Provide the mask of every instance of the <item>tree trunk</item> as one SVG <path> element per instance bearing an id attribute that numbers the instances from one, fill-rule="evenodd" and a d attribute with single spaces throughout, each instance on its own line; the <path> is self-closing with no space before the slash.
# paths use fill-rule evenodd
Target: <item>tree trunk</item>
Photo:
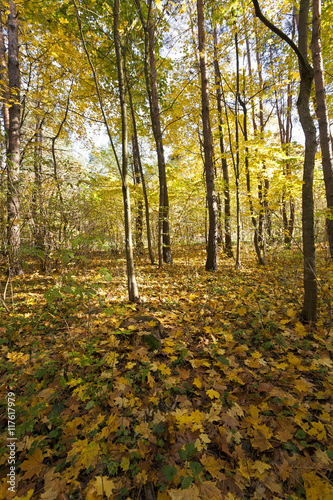
<path id="1" fill-rule="evenodd" d="M 316 113 L 318 118 L 319 124 L 320 143 L 322 156 L 322 164 L 326 193 L 327 206 L 329 212 L 326 221 L 326 226 L 331 257 L 333 258 L 333 164 L 329 125 L 327 108 L 323 65 L 321 43 L 321 0 L 313 0 L 312 38 L 311 45 L 314 73 L 316 104 Z"/>
<path id="2" fill-rule="evenodd" d="M 32 195 L 32 209 L 33 229 L 34 245 L 39 250 L 44 250 L 44 246 L 42 224 L 41 216 L 42 204 L 42 194 L 41 190 L 42 186 L 42 167 L 41 163 L 42 159 L 42 133 L 40 116 L 37 118 L 34 145 L 34 185 Z M 40 107 L 40 102 L 37 105 L 37 112 Z"/>
<path id="3" fill-rule="evenodd" d="M 138 292 L 134 268 L 131 223 L 131 214 L 130 197 L 128 179 L 128 137 L 127 112 L 125 98 L 125 87 L 119 30 L 119 0 L 114 0 L 114 37 L 118 77 L 118 84 L 121 110 L 122 130 L 122 186 L 124 206 L 125 229 L 126 249 L 128 287 L 129 301 L 136 302 L 140 299 Z"/>
<path id="4" fill-rule="evenodd" d="M 10 107 L 9 110 L 9 119 L 7 151 L 7 237 L 9 248 L 9 271 L 12 276 L 23 274 L 21 262 L 19 254 L 21 242 L 20 229 L 20 197 L 19 193 L 20 151 L 20 79 L 19 56 L 18 31 L 18 17 L 15 3 L 11 0 L 9 7 L 10 10 L 8 18 L 8 74 L 9 96 Z"/>
<path id="5" fill-rule="evenodd" d="M 135 116 L 133 103 L 131 91 L 127 74 L 126 64 L 126 60 L 124 57 L 124 69 L 125 75 L 127 82 L 127 87 L 129 99 L 132 121 L 133 131 L 134 135 L 133 136 L 137 157 L 140 176 L 142 183 L 143 192 L 145 204 L 145 213 L 147 234 L 147 238 L 148 248 L 151 264 L 155 265 L 155 260 L 153 251 L 152 246 L 152 241 L 150 223 L 149 209 L 149 205 L 146 187 L 145 179 L 142 166 L 140 153 L 139 149 L 137 129 Z"/>
<path id="6" fill-rule="evenodd" d="M 136 244 L 136 249 L 139 255 L 142 255 L 143 249 L 144 248 L 143 243 L 143 204 L 142 199 L 139 199 L 137 203 L 136 228 L 135 240 Z M 134 169 L 134 184 L 138 187 L 141 183 L 141 177 L 139 167 L 138 151 L 137 150 L 134 136 L 132 136 L 133 165 Z"/>
<path id="7" fill-rule="evenodd" d="M 245 146 L 245 167 L 248 197 L 250 209 L 251 219 L 254 230 L 254 245 L 255 249 L 258 259 L 258 263 L 261 265 L 265 265 L 265 261 L 262 255 L 261 250 L 258 231 L 256 218 L 254 212 L 253 204 L 251 196 L 251 187 L 250 176 L 248 152 L 248 148 L 249 147 Z M 244 119 L 243 126 L 243 131 L 245 143 L 247 143 L 248 138 L 247 133 L 247 111 L 245 101 L 242 101 L 239 97 L 239 101 L 243 109 L 243 115 Z"/>
<path id="8" fill-rule="evenodd" d="M 310 100 L 313 77 L 313 70 L 308 61 L 308 21 L 310 0 L 300 0 L 299 23 L 299 37 L 298 46 L 283 32 L 264 17 L 260 10 L 258 0 L 252 0 L 254 5 L 256 14 L 266 26 L 287 42 L 298 56 L 300 79 L 300 90 L 297 105 L 298 113 L 305 137 L 305 154 L 303 172 L 302 203 L 302 225 L 303 241 L 304 271 L 304 300 L 301 315 L 302 319 L 306 322 L 315 322 L 317 311 L 317 289 L 315 261 L 314 218 L 313 183 L 313 178 L 315 162 L 316 144 L 316 129 L 311 115 L 310 106 Z"/>
<path id="9" fill-rule="evenodd" d="M 213 142 L 210 122 L 209 103 L 209 94 L 206 62 L 205 39 L 204 17 L 203 0 L 197 0 L 198 26 L 198 37 L 200 62 L 201 84 L 202 110 L 203 134 L 204 149 L 205 169 L 209 218 L 209 227 L 207 253 L 206 270 L 217 270 L 218 264 L 218 245 L 217 241 L 218 231 L 217 208 L 217 203 L 215 189 L 213 155 Z"/>
<path id="10" fill-rule="evenodd" d="M 292 95 L 293 91 L 292 86 L 292 67 L 289 63 L 288 72 L 287 99 L 287 106 L 285 119 L 283 119 L 283 114 L 285 111 L 285 104 L 283 96 L 278 97 L 278 93 L 276 89 L 274 89 L 275 97 L 275 105 L 279 129 L 281 146 L 287 155 L 289 154 L 289 148 L 292 137 Z M 295 205 L 293 197 L 285 184 L 282 191 L 282 207 L 283 230 L 284 243 L 287 248 L 291 248 L 294 232 L 295 210 Z M 283 175 L 285 178 L 285 183 L 287 184 L 291 172 L 291 168 L 289 162 L 283 168 Z M 273 63 L 273 58 L 272 49 L 270 46 L 270 64 L 272 69 L 273 79 L 275 78 Z M 292 40 L 294 40 L 295 28 L 295 15 L 293 15 L 293 19 Z M 289 216 L 288 218 L 287 203 L 289 199 Z"/>
<path id="11" fill-rule="evenodd" d="M 240 187 L 239 183 L 240 173 L 240 166 L 239 143 L 239 112 L 238 114 L 239 106 L 238 108 L 240 92 L 239 83 L 239 62 L 238 39 L 238 34 L 236 30 L 235 37 L 236 59 L 236 85 L 235 108 L 235 130 L 236 152 L 235 176 L 236 182 L 236 200 L 237 222 L 237 245 L 235 269 L 239 269 L 241 267 L 240 254 Z"/>
<path id="12" fill-rule="evenodd" d="M 300 4 L 299 21 L 299 41 L 298 46 L 307 64 L 299 64 L 299 69 L 301 78 L 300 85 L 300 91 L 297 103 L 297 107 L 301 123 L 305 136 L 305 151 L 302 194 L 302 205 L 303 209 L 302 218 L 303 247 L 304 257 L 304 302 L 302 312 L 302 318 L 308 322 L 315 322 L 317 310 L 317 291 L 315 255 L 314 222 L 313 178 L 314 172 L 316 148 L 316 129 L 311 115 L 310 106 L 310 101 L 313 78 L 313 70 L 308 61 L 308 20 L 310 0 L 301 0 Z"/>
<path id="13" fill-rule="evenodd" d="M 219 141 L 220 143 L 221 160 L 224 186 L 224 225 L 225 237 L 224 250 L 228 257 L 233 257 L 232 242 L 230 221 L 231 215 L 229 181 L 228 164 L 225 155 L 225 151 L 222 116 L 222 102 L 221 81 L 221 77 L 218 58 L 217 35 L 217 30 L 215 25 L 214 30 L 214 63 L 215 75 L 216 95 L 218 114 Z"/>
<path id="14" fill-rule="evenodd" d="M 160 120 L 160 115 L 158 95 L 157 82 L 156 57 L 155 52 L 155 41 L 154 28 L 153 24 L 149 22 L 148 32 L 149 48 L 150 75 L 151 93 L 151 116 L 157 152 L 158 161 L 160 192 L 160 212 L 159 210 L 160 225 L 162 225 L 162 244 L 163 262 L 168 263 L 172 263 L 169 220 L 169 205 L 164 152 L 163 143 Z"/>

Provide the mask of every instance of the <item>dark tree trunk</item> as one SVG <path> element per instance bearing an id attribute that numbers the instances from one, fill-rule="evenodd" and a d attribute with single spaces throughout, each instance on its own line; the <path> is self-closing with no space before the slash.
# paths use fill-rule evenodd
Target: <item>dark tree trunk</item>
<path id="1" fill-rule="evenodd" d="M 35 135 L 34 150 L 34 185 L 32 195 L 32 210 L 34 245 L 39 250 L 44 250 L 44 242 L 42 224 L 41 216 L 42 206 L 42 157 L 42 126 L 40 118 L 37 118 Z M 37 106 L 37 112 L 40 107 L 40 103 L 39 102 Z"/>
<path id="2" fill-rule="evenodd" d="M 224 186 L 224 229 L 225 235 L 224 250 L 228 257 L 233 257 L 232 245 L 231 228 L 230 223 L 231 213 L 230 200 L 229 181 L 228 164 L 225 155 L 225 151 L 222 114 L 222 102 L 221 79 L 218 57 L 217 34 L 217 30 L 215 25 L 214 30 L 214 63 L 215 75 L 216 95 L 218 114 L 219 121 L 218 125 L 219 129 L 219 137 L 222 169 Z"/>
<path id="3" fill-rule="evenodd" d="M 304 258 L 304 302 L 302 312 L 303 319 L 308 322 L 315 322 L 317 311 L 317 291 L 315 254 L 314 221 L 313 180 L 315 162 L 316 146 L 316 129 L 311 115 L 310 106 L 310 101 L 313 78 L 313 70 L 308 61 L 308 20 L 310 0 L 301 0 L 300 4 L 299 21 L 299 48 L 304 57 L 305 63 L 299 63 L 299 69 L 301 78 L 300 87 L 300 91 L 297 103 L 297 107 L 301 123 L 305 137 L 305 152 L 303 178 L 302 199 L 303 212 L 302 217 L 303 246 Z"/>
<path id="4" fill-rule="evenodd" d="M 316 113 L 318 118 L 319 124 L 320 143 L 322 156 L 322 164 L 326 193 L 327 206 L 329 211 L 329 217 L 326 218 L 326 226 L 331 257 L 333 258 L 333 166 L 332 153 L 328 115 L 326 99 L 321 43 L 321 0 L 313 0 L 312 38 L 311 46 L 314 71 L 315 90 L 316 100 Z"/>
<path id="5" fill-rule="evenodd" d="M 304 300 L 301 315 L 302 319 L 306 322 L 315 322 L 317 311 L 317 289 L 315 259 L 314 218 L 313 183 L 313 178 L 315 162 L 316 144 L 316 129 L 311 115 L 310 106 L 311 91 L 314 73 L 312 68 L 308 60 L 308 21 L 310 4 L 310 0 L 300 0 L 299 20 L 298 24 L 299 36 L 298 46 L 296 46 L 292 40 L 263 16 L 259 6 L 258 0 L 252 0 L 254 5 L 256 14 L 266 26 L 287 42 L 298 56 L 300 79 L 300 90 L 297 105 L 298 113 L 305 137 L 305 154 L 303 172 L 302 203 L 302 222 L 303 244 L 304 266 Z"/>
<path id="6" fill-rule="evenodd" d="M 20 183 L 19 179 L 20 167 L 20 79 L 19 56 L 18 31 L 18 20 L 16 4 L 10 0 L 8 22 L 8 69 L 9 103 L 10 101 L 7 152 L 7 237 L 9 248 L 9 271 L 11 275 L 16 275 L 23 274 L 21 262 L 19 254 L 21 244 L 20 227 L 20 202 L 19 187 Z"/>
<path id="7" fill-rule="evenodd" d="M 149 23 L 148 31 L 149 49 L 150 74 L 151 96 L 151 116 L 157 152 L 159 173 L 160 195 L 160 212 L 159 217 L 162 224 L 162 238 L 163 262 L 168 263 L 172 263 L 169 218 L 169 204 L 164 152 L 162 134 L 160 120 L 160 115 L 157 82 L 156 56 L 155 53 L 155 42 L 154 27 L 152 23 Z"/>
<path id="8" fill-rule="evenodd" d="M 148 248 L 151 264 L 155 263 L 154 255 L 152 247 L 152 242 L 150 222 L 149 209 L 149 205 L 146 187 L 145 179 L 142 166 L 140 153 L 139 148 L 137 129 L 133 103 L 131 89 L 129 84 L 129 80 L 127 75 L 126 60 L 124 57 L 124 69 L 125 75 L 127 82 L 127 87 L 132 120 L 133 132 L 134 133 L 133 138 L 134 141 L 133 146 L 135 149 L 140 176 L 142 183 L 143 192 L 145 204 L 145 213 L 147 234 L 147 238 Z M 134 148 L 133 153 L 134 155 Z"/>
<path id="9" fill-rule="evenodd" d="M 239 57 L 238 38 L 238 34 L 236 30 L 235 37 L 236 61 L 236 84 L 235 107 L 235 130 L 236 152 L 235 176 L 236 184 L 236 201 L 237 223 L 237 230 L 236 259 L 235 268 L 238 269 L 241 267 L 240 252 L 240 189 L 240 185 L 239 181 L 240 177 L 240 166 L 239 143 L 239 99 L 240 95 L 239 74 Z"/>
<path id="10" fill-rule="evenodd" d="M 217 238 L 218 234 L 217 203 L 215 191 L 214 169 L 213 158 L 213 142 L 210 122 L 209 103 L 209 96 L 205 44 L 204 12 L 202 0 L 197 0 L 198 28 L 199 55 L 200 61 L 201 85 L 202 109 L 203 134 L 204 150 L 205 168 L 207 195 L 209 218 L 209 226 L 207 251 L 206 270 L 217 270 L 218 264 L 218 247 Z"/>
<path id="11" fill-rule="evenodd" d="M 245 166 L 247 189 L 248 197 L 250 209 L 251 219 L 254 230 L 254 245 L 258 260 L 259 265 L 265 265 L 265 262 L 261 252 L 258 230 L 257 225 L 257 221 L 254 212 L 253 204 L 251 194 L 251 185 L 250 178 L 249 161 L 248 148 L 246 145 L 245 150 Z M 244 122 L 243 123 L 243 129 L 244 139 L 246 143 L 248 139 L 247 132 L 247 111 L 246 106 L 244 100 L 243 102 L 239 97 L 239 101 L 243 109 Z"/>
<path id="12" fill-rule="evenodd" d="M 131 214 L 130 197 L 128 179 L 128 137 L 127 112 L 125 98 L 125 85 L 123 67 L 119 29 L 119 0 L 114 0 L 114 37 L 117 65 L 119 94 L 121 110 L 122 130 L 122 186 L 124 205 L 125 231 L 126 245 L 127 276 L 128 280 L 128 287 L 129 301 L 136 302 L 140 299 L 135 276 L 133 254 L 132 240 L 131 223 Z"/>
<path id="13" fill-rule="evenodd" d="M 142 255 L 143 249 L 143 203 L 141 198 L 137 202 L 136 228 L 135 240 L 136 244 L 136 249 L 139 255 Z M 139 168 L 139 163 L 138 152 L 137 150 L 134 136 L 132 136 L 133 165 L 134 169 L 134 184 L 138 186 L 141 184 L 141 176 Z"/>

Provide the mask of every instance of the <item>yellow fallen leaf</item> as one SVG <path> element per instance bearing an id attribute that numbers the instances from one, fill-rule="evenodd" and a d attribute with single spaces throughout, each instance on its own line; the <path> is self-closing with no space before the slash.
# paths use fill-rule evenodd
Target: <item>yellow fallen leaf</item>
<path id="1" fill-rule="evenodd" d="M 129 469 L 130 463 L 130 459 L 127 457 L 123 457 L 122 461 L 120 465 L 121 469 L 125 472 Z"/>
<path id="2" fill-rule="evenodd" d="M 306 494 L 306 500 L 331 500 L 333 497 L 333 486 L 326 480 L 318 477 L 315 472 L 309 472 L 302 475 L 304 483 L 304 486 Z"/>
<path id="3" fill-rule="evenodd" d="M 216 391 L 214 389 L 210 389 L 206 391 L 206 393 L 209 397 L 211 399 L 215 398 L 219 398 L 220 396 L 220 394 Z"/>
<path id="4" fill-rule="evenodd" d="M 42 452 L 40 448 L 37 448 L 34 452 L 28 459 L 21 463 L 20 468 L 22 471 L 26 471 L 22 479 L 31 479 L 35 474 L 38 478 L 44 466 L 43 463 L 43 456 Z"/>
<path id="5" fill-rule="evenodd" d="M 223 480 L 225 477 L 223 473 L 221 472 L 223 468 L 224 470 L 225 465 L 223 461 L 221 459 L 213 457 L 214 456 L 204 454 L 200 460 L 202 464 L 213 478 L 220 480 Z"/>

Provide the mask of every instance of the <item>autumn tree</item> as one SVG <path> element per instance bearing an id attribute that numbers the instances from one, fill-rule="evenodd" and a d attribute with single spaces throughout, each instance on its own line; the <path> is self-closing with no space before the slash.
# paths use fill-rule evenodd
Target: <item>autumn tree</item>
<path id="1" fill-rule="evenodd" d="M 298 58 L 300 78 L 300 90 L 297 103 L 297 107 L 300 120 L 305 136 L 305 149 L 303 173 L 302 206 L 302 221 L 303 243 L 304 267 L 304 301 L 301 315 L 304 321 L 308 322 L 312 322 L 316 321 L 317 309 L 317 290 L 315 256 L 314 219 L 313 181 L 316 147 L 316 129 L 311 115 L 310 106 L 310 99 L 314 73 L 312 68 L 308 60 L 308 21 L 310 4 L 310 0 L 300 0 L 298 29 L 299 35 L 298 46 L 282 31 L 269 21 L 261 12 L 258 0 L 253 0 L 256 14 L 265 25 L 287 43 L 291 46 Z"/>
<path id="2" fill-rule="evenodd" d="M 5 108 L 8 104 L 9 109 L 8 118 L 8 124 L 5 123 L 5 129 L 7 133 L 6 148 L 7 186 L 7 236 L 9 251 L 9 272 L 13 275 L 19 275 L 23 273 L 21 261 L 19 253 L 21 244 L 20 197 L 20 128 L 21 124 L 20 119 L 20 80 L 19 47 L 18 18 L 16 3 L 11 0 L 9 5 L 8 26 L 8 103 L 4 103 Z M 5 110 L 4 119 L 7 120 L 7 113 Z"/>
<path id="3" fill-rule="evenodd" d="M 313 0 L 312 9 L 313 9 L 312 22 L 312 40 L 311 45 L 314 75 L 316 102 L 316 112 L 319 124 L 319 133 L 322 158 L 322 165 L 326 192 L 326 196 L 328 211 L 328 215 L 326 219 L 326 226 L 331 257 L 333 258 L 333 164 L 332 147 L 329 124 L 326 96 L 324 74 L 323 62 L 321 44 L 321 0 Z"/>
<path id="4" fill-rule="evenodd" d="M 218 262 L 218 231 L 217 208 L 217 202 L 215 190 L 213 151 L 213 141 L 210 122 L 209 101 L 209 94 L 207 70 L 205 41 L 204 10 L 202 0 L 197 0 L 198 30 L 198 41 L 201 79 L 201 91 L 202 113 L 204 155 L 208 207 L 209 219 L 209 227 L 207 251 L 206 270 L 217 270 Z"/>

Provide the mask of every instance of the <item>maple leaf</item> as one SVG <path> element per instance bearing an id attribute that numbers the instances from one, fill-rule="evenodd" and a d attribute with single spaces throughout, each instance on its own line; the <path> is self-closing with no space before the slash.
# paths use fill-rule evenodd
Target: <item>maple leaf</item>
<path id="1" fill-rule="evenodd" d="M 204 454 L 200 460 L 202 464 L 208 471 L 213 478 L 220 480 L 225 479 L 225 476 L 221 471 L 225 466 L 224 462 L 221 459 L 213 457 L 212 455 L 208 455 Z"/>
<path id="2" fill-rule="evenodd" d="M 255 475 L 256 478 L 260 479 L 265 476 L 265 474 L 271 467 L 270 465 L 264 462 L 260 461 L 255 461 L 253 464 L 253 468 L 256 470 Z"/>
<path id="3" fill-rule="evenodd" d="M 121 469 L 125 472 L 129 469 L 130 463 L 130 459 L 128 457 L 124 457 L 122 460 L 121 464 L 120 465 Z"/>
<path id="4" fill-rule="evenodd" d="M 269 449 L 273 447 L 272 446 L 268 440 L 272 435 L 272 430 L 265 425 L 261 425 L 254 429 L 253 434 L 253 440 L 251 440 L 251 443 L 253 447 L 259 449 L 260 451 L 264 451 Z"/>
<path id="5" fill-rule="evenodd" d="M 316 437 L 319 440 L 326 440 L 327 434 L 326 436 L 326 432 L 324 424 L 321 422 L 315 423 L 317 422 L 311 422 L 311 428 L 307 431 L 309 435 Z"/>
<path id="6" fill-rule="evenodd" d="M 200 495 L 202 500 L 222 500 L 225 498 L 222 494 L 220 490 L 216 486 L 214 482 L 208 481 L 204 481 L 199 487 Z"/>
<path id="7" fill-rule="evenodd" d="M 218 398 L 220 397 L 220 394 L 216 391 L 214 389 L 210 389 L 206 391 L 206 394 L 211 398 L 209 399 Z"/>
<path id="8" fill-rule="evenodd" d="M 59 473 L 55 473 L 55 467 L 53 467 L 45 473 L 44 478 L 44 492 L 41 496 L 41 500 L 56 500 L 60 492 L 63 491 L 65 484 L 65 480 L 61 477 Z"/>
<path id="9" fill-rule="evenodd" d="M 189 488 L 182 490 L 174 489 L 168 490 L 168 494 L 171 498 L 173 500 L 201 500 L 198 489 L 195 485 L 191 484 Z"/>
<path id="10" fill-rule="evenodd" d="M 44 467 L 43 462 L 43 457 L 42 452 L 40 448 L 37 448 L 34 452 L 28 459 L 21 463 L 20 468 L 21 470 L 26 471 L 24 475 L 23 474 L 22 479 L 30 479 L 35 475 L 39 476 Z"/>
<path id="11" fill-rule="evenodd" d="M 102 497 L 106 494 L 107 499 L 108 499 L 113 496 L 112 492 L 116 487 L 114 481 L 105 476 L 97 476 L 96 475 L 95 480 L 94 486 L 96 493 Z"/>

